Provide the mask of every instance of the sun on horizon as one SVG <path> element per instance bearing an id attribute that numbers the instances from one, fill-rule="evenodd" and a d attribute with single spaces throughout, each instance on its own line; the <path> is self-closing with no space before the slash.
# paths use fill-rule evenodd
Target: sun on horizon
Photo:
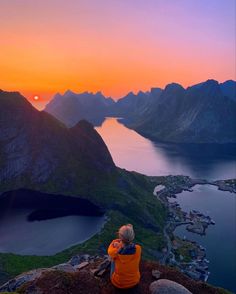
<path id="1" fill-rule="evenodd" d="M 184 0 L 180 1 L 164 0 L 137 1 L 113 0 L 77 0 L 63 1 L 54 0 L 46 1 L 10 0 L 12 1 L 0 1 L 1 36 L 0 73 L 1 88 L 8 91 L 18 91 L 37 105 L 48 102 L 56 92 L 63 92 L 67 89 L 96 92 L 102 90 L 105 96 L 109 96 L 118 99 L 130 92 L 147 91 L 152 87 L 163 87 L 167 84 L 173 82 L 179 83 L 185 87 L 202 82 L 210 78 L 222 82 L 226 80 L 235 79 L 235 0 Z"/>

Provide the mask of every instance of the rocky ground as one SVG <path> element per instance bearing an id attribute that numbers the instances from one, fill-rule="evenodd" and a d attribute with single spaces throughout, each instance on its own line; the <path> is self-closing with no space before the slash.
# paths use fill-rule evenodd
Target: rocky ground
<path id="1" fill-rule="evenodd" d="M 137 293 L 147 293 L 156 294 L 173 293 L 180 294 L 189 293 L 214 294 L 227 293 L 226 291 L 210 286 L 206 283 L 193 281 L 175 269 L 163 266 L 156 262 L 141 261 L 141 281 L 138 287 L 131 290 L 119 290 L 114 288 L 110 281 L 110 262 L 107 256 L 98 256 L 80 255 L 74 257 L 66 263 L 55 266 L 52 268 L 35 270 L 22 274 L 4 285 L 0 287 L 0 291 L 11 292 L 25 294 L 81 294 L 79 293 L 94 294 Z"/>

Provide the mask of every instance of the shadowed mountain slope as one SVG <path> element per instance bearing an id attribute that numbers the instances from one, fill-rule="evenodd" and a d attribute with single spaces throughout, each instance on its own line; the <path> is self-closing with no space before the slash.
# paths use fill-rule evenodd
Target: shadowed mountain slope
<path id="1" fill-rule="evenodd" d="M 145 136 L 162 141 L 182 143 L 236 143 L 236 132 L 235 128 L 236 122 L 236 103 L 232 98 L 225 96 L 218 81 L 209 80 L 204 83 L 190 87 L 185 90 L 182 86 L 175 84 L 169 84 L 161 94 L 157 102 L 152 105 L 152 110 L 143 114 L 143 116 L 134 118 L 131 122 L 127 121 L 127 125 Z M 225 92 L 227 92 L 225 87 Z"/>
<path id="2" fill-rule="evenodd" d="M 60 192 L 71 190 L 83 184 L 83 188 L 90 185 L 101 174 L 105 175 L 116 171 L 112 158 L 105 144 L 99 134 L 96 132 L 91 124 L 85 121 L 80 121 L 73 128 L 69 129 L 62 123 L 46 112 L 39 112 L 22 96 L 16 92 L 11 93 L 0 91 L 0 106 L 2 111 L 0 121 L 0 148 L 1 152 L 0 165 L 0 170 L 1 190 L 10 185 L 11 189 L 21 186 L 25 186 L 33 188 L 38 186 L 42 187 L 49 187 L 51 183 L 59 188 Z"/>

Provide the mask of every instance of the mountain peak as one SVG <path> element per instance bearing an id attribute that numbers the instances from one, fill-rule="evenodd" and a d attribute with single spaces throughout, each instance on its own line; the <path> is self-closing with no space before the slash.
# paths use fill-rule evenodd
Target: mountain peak
<path id="1" fill-rule="evenodd" d="M 95 93 L 96 96 L 100 96 L 104 97 L 103 93 L 100 91 L 99 91 Z"/>
<path id="2" fill-rule="evenodd" d="M 65 92 L 63 96 L 76 95 L 76 93 L 75 93 L 69 89 L 66 91 Z"/>
<path id="3" fill-rule="evenodd" d="M 236 84 L 236 81 L 231 79 L 229 80 L 227 80 L 224 82 L 220 84 L 228 84 L 226 83 L 231 84 Z"/>
<path id="4" fill-rule="evenodd" d="M 14 110 L 18 111 L 19 109 L 26 108 L 34 109 L 34 108 L 30 102 L 23 96 L 18 92 L 17 91 L 11 92 L 1 90 L 0 93 L 0 106 L 2 110 L 4 107 L 4 110 L 11 108 Z M 35 110 L 36 112 L 36 109 Z"/>
<path id="5" fill-rule="evenodd" d="M 202 84 L 211 85 L 219 85 L 219 82 L 213 79 L 209 79 L 204 83 Z"/>
<path id="6" fill-rule="evenodd" d="M 213 93 L 211 94 L 216 93 L 214 92 L 220 90 L 220 86 L 218 82 L 219 81 L 217 81 L 213 79 L 210 79 L 208 80 L 201 85 L 200 89 L 206 91 L 208 93 Z"/>
<path id="7" fill-rule="evenodd" d="M 171 83 L 167 85 L 166 84 L 165 90 L 181 90 L 179 89 L 184 90 L 183 86 L 177 83 Z"/>
<path id="8" fill-rule="evenodd" d="M 134 96 L 135 95 L 133 91 L 131 91 L 127 93 L 126 97 L 129 96 Z"/>

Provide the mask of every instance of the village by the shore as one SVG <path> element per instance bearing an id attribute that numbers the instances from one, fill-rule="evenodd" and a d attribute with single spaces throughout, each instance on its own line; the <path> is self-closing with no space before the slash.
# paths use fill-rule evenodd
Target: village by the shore
<path id="1" fill-rule="evenodd" d="M 154 190 L 154 195 L 161 201 L 168 211 L 168 218 L 163 231 L 166 241 L 166 246 L 163 250 L 163 257 L 161 261 L 164 264 L 177 267 L 179 270 L 195 280 L 207 281 L 210 274 L 209 269 L 209 261 L 206 257 L 206 249 L 195 241 L 188 240 L 187 238 L 182 239 L 174 234 L 176 227 L 183 225 L 185 225 L 187 230 L 193 233 L 201 235 L 206 235 L 208 226 L 215 225 L 215 221 L 210 216 L 206 215 L 199 211 L 195 210 L 188 212 L 183 211 L 175 198 L 177 193 L 181 193 L 183 191 L 188 191 L 193 192 L 192 187 L 198 184 L 208 184 L 217 186 L 219 190 L 228 191 L 236 194 L 236 179 L 215 181 L 211 182 L 206 180 L 193 179 L 183 176 L 168 176 L 164 184 L 157 185 Z"/>

